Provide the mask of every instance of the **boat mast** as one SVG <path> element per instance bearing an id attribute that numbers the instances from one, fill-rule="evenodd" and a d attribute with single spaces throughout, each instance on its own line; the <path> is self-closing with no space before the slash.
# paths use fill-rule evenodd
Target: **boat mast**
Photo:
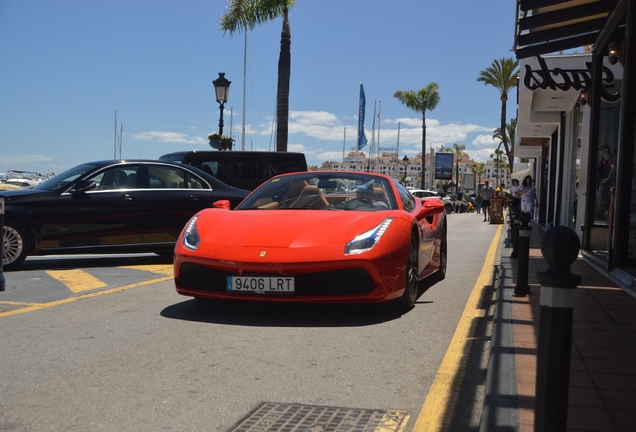
<path id="1" fill-rule="evenodd" d="M 114 155 L 113 159 L 117 159 L 117 138 L 118 134 L 117 127 L 117 113 L 115 110 L 114 131 Z"/>
<path id="2" fill-rule="evenodd" d="M 374 173 L 378 167 L 380 150 L 380 133 L 381 119 L 380 121 L 381 115 L 381 106 L 382 100 L 379 100 L 378 119 L 378 136 L 376 152 L 376 162 L 374 166 Z"/>
<path id="3" fill-rule="evenodd" d="M 246 112 L 246 61 L 247 39 L 247 29 L 244 33 L 244 69 L 243 92 L 243 99 L 242 122 L 242 129 L 241 150 L 244 151 L 245 149 L 245 134 Z"/>
<path id="4" fill-rule="evenodd" d="M 341 171 L 343 170 L 345 161 L 345 154 L 346 136 L 346 127 L 344 127 L 343 147 L 342 154 L 342 158 Z"/>

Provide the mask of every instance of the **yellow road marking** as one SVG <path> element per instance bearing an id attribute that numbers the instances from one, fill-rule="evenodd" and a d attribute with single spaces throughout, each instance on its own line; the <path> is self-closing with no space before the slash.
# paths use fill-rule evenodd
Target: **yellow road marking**
<path id="1" fill-rule="evenodd" d="M 482 316 L 482 311 L 477 307 L 484 287 L 491 283 L 492 273 L 496 252 L 504 226 L 500 225 L 489 248 L 482 269 L 465 307 L 455 332 L 413 429 L 413 432 L 437 432 L 447 430 L 453 416 L 447 414 L 448 408 L 455 406 L 460 389 L 452 384 L 461 380 L 464 371 L 467 358 L 464 354 L 467 342 L 471 336 L 473 320 Z"/>
<path id="2" fill-rule="evenodd" d="M 0 304 L 12 306 L 27 306 L 38 305 L 39 303 L 24 302 L 6 301 L 0 301 Z"/>
<path id="3" fill-rule="evenodd" d="M 168 275 L 173 275 L 173 265 L 171 264 L 168 265 L 164 264 L 162 265 L 150 265 L 128 266 L 121 266 L 118 268 L 123 268 L 130 269 L 147 271 L 152 273 L 156 273 Z"/>
<path id="4" fill-rule="evenodd" d="M 77 293 L 107 286 L 107 284 L 96 278 L 83 270 L 51 270 L 45 272 L 50 275 L 50 276 L 66 285 L 72 292 Z"/>
<path id="5" fill-rule="evenodd" d="M 109 289 L 65 299 L 43 304 L 32 305 L 32 306 L 14 310 L 0 313 L 0 317 L 9 316 L 32 311 L 69 303 L 84 299 L 117 292 L 140 287 L 155 283 L 171 280 L 173 276 L 167 276 L 138 283 Z"/>

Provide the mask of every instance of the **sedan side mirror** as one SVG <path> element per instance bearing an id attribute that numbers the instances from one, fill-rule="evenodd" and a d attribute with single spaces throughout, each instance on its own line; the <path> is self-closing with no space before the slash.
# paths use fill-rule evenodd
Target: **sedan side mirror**
<path id="1" fill-rule="evenodd" d="M 95 188 L 96 187 L 96 183 L 92 180 L 85 179 L 78 181 L 75 185 L 75 187 L 70 191 L 74 194 L 83 193 L 90 190 Z"/>

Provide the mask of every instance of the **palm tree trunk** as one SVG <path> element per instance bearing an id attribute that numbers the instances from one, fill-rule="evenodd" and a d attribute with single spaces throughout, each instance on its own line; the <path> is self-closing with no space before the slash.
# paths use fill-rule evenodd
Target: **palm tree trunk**
<path id="1" fill-rule="evenodd" d="M 507 95 L 501 97 L 502 104 L 501 119 L 502 142 L 503 142 L 506 155 L 510 164 L 514 161 L 511 159 L 511 152 L 507 137 L 506 121 L 507 99 Z"/>
<path id="2" fill-rule="evenodd" d="M 288 10 L 286 6 L 283 17 L 283 24 L 281 36 L 281 46 L 278 65 L 277 111 L 277 133 L 276 150 L 282 152 L 287 152 L 288 136 L 289 104 L 290 74 L 291 76 L 291 33 L 288 18 Z"/>
<path id="3" fill-rule="evenodd" d="M 426 189 L 425 185 L 426 161 L 426 132 L 425 113 L 425 109 L 422 113 L 423 120 L 422 127 L 423 131 L 422 138 L 422 160 L 421 189 Z"/>

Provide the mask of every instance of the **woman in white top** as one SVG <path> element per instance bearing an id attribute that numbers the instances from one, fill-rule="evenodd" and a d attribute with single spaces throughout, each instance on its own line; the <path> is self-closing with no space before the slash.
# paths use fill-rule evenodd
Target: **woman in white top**
<path id="1" fill-rule="evenodd" d="M 511 193 L 512 197 L 512 206 L 518 209 L 520 208 L 521 196 L 519 192 L 520 190 L 519 180 L 515 179 L 512 179 Z"/>
<path id="2" fill-rule="evenodd" d="M 533 183 L 532 177 L 528 175 L 524 179 L 519 192 L 521 196 L 521 211 L 532 212 L 534 207 L 539 207 L 539 203 L 536 194 L 536 189 Z"/>

